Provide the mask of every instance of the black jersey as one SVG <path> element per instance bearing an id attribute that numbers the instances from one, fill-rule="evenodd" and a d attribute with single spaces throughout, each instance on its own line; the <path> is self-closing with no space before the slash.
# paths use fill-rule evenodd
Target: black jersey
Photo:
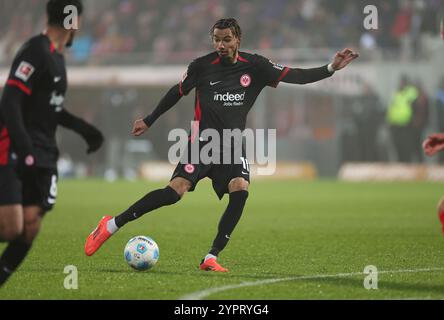
<path id="1" fill-rule="evenodd" d="M 58 121 L 57 116 L 63 109 L 63 104 L 67 86 L 67 77 L 64 56 L 58 52 L 47 36 L 42 34 L 32 38 L 23 45 L 15 57 L 6 85 L 18 88 L 27 95 L 21 106 L 25 129 L 31 140 L 33 153 L 36 167 L 55 168 L 58 157 L 58 150 L 55 137 Z M 11 155 L 14 151 L 14 146 L 11 142 L 4 122 L 0 115 L 0 165 L 4 165 L 11 161 Z"/>
<path id="2" fill-rule="evenodd" d="M 200 131 L 210 128 L 222 133 L 224 129 L 245 129 L 247 115 L 263 88 L 267 86 L 276 87 L 290 69 L 274 63 L 268 59 L 259 55 L 240 52 L 236 64 L 224 64 L 216 52 L 214 52 L 195 60 L 189 65 L 188 70 L 179 85 L 180 95 L 186 95 L 194 88 L 196 89 L 195 108 L 195 120 L 199 122 Z"/>

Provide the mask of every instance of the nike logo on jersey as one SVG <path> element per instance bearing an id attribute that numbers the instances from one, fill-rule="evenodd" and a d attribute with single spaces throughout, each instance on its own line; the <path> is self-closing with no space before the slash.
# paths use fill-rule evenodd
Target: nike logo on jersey
<path id="1" fill-rule="evenodd" d="M 213 86 L 222 82 L 223 81 L 219 81 L 215 82 L 210 82 L 210 86 Z"/>
<path id="2" fill-rule="evenodd" d="M 55 77 L 54 80 L 55 83 L 59 82 L 62 78 L 63 77 Z"/>

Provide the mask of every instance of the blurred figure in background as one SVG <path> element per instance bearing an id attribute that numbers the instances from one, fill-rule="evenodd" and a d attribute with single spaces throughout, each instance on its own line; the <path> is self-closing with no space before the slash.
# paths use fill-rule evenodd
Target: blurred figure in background
<path id="1" fill-rule="evenodd" d="M 390 128 L 390 132 L 397 156 L 397 161 L 405 163 L 411 162 L 412 157 L 411 126 L 411 122 L 413 118 L 413 104 L 418 97 L 418 91 L 415 86 L 411 85 L 408 78 L 405 75 L 401 77 L 400 84 L 398 91 L 394 93 L 390 104 L 387 111 L 386 119 Z"/>
<path id="2" fill-rule="evenodd" d="M 423 134 L 426 127 L 428 123 L 429 115 L 429 99 L 425 91 L 421 81 L 417 81 L 416 85 L 418 96 L 416 100 L 412 103 L 413 111 L 411 126 L 411 132 L 412 138 L 410 142 L 412 147 L 412 160 L 421 163 L 423 162 L 423 151 L 421 147 L 421 143 L 423 140 Z"/>
<path id="3" fill-rule="evenodd" d="M 379 161 L 381 157 L 377 141 L 379 128 L 383 122 L 384 117 L 381 102 L 378 96 L 372 87 L 368 83 L 364 87 L 364 92 L 362 97 L 358 101 L 360 113 L 356 120 L 358 129 L 357 133 L 359 140 L 359 156 L 358 160 L 364 162 L 372 162 Z"/>
<path id="4" fill-rule="evenodd" d="M 351 98 L 350 102 L 345 104 L 341 116 L 341 122 L 343 123 L 341 135 L 341 162 L 370 162 L 381 161 L 383 157 L 382 153 L 378 144 L 378 131 L 384 120 L 384 113 L 380 99 L 372 87 L 368 84 L 364 84 L 364 92 L 359 96 Z"/>
<path id="5" fill-rule="evenodd" d="M 137 92 L 132 89 L 112 87 L 103 92 L 102 101 L 103 115 L 102 119 L 104 128 L 107 133 L 106 155 L 105 168 L 105 179 L 111 182 L 125 175 L 128 164 L 125 157 L 126 155 L 125 147 L 128 139 L 126 138 L 131 129 L 127 124 L 131 120 L 130 116 L 137 99 Z"/>

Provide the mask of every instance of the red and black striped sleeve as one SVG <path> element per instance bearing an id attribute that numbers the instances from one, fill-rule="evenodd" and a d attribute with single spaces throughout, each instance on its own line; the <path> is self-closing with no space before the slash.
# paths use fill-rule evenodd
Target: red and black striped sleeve
<path id="1" fill-rule="evenodd" d="M 44 70 L 45 52 L 43 46 L 36 41 L 31 41 L 24 44 L 15 57 L 12 65 L 11 70 L 0 101 L 0 113 L 9 135 L 14 151 L 23 159 L 32 154 L 32 141 L 26 130 L 23 119 L 22 111 L 22 107 L 27 96 L 31 96 L 34 84 L 38 81 L 40 73 Z"/>
<path id="2" fill-rule="evenodd" d="M 5 86 L 0 102 L 0 116 L 6 128 L 14 150 L 16 152 L 20 159 L 24 161 L 28 155 L 32 155 L 32 141 L 25 127 L 22 112 L 22 105 L 27 95 L 20 88 L 13 86 Z"/>

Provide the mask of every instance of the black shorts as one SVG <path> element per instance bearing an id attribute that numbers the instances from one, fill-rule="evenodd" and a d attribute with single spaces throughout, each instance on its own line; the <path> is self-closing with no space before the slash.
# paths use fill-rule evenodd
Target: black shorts
<path id="1" fill-rule="evenodd" d="M 24 206 L 38 206 L 47 211 L 52 210 L 57 198 L 57 183 L 58 177 L 56 169 L 38 168 L 33 168 L 32 170 L 23 168 L 18 169 L 10 166 L 0 166 L 0 205 L 7 205 L 20 204 Z"/>
<path id="2" fill-rule="evenodd" d="M 172 176 L 171 181 L 175 178 L 180 177 L 190 181 L 192 185 L 189 191 L 194 191 L 197 184 L 200 180 L 206 177 L 210 178 L 212 181 L 213 188 L 220 200 L 223 198 L 224 194 L 229 193 L 228 186 L 232 179 L 240 177 L 245 179 L 250 184 L 250 167 L 244 149 L 242 149 L 242 156 L 235 162 L 233 158 L 232 164 L 187 164 L 182 160 L 177 166 Z"/>

